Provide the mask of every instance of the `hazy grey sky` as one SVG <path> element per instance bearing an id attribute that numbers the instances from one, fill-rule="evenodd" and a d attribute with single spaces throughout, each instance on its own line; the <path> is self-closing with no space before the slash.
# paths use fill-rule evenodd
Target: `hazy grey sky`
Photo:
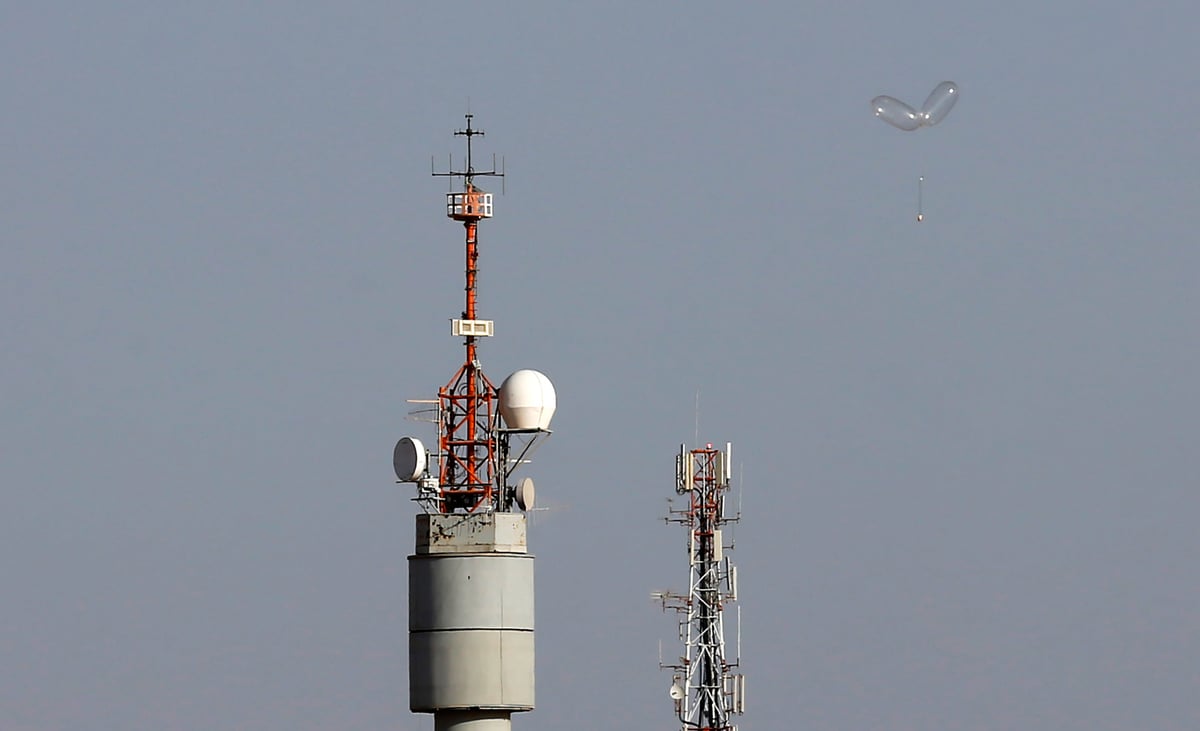
<path id="1" fill-rule="evenodd" d="M 453 132 L 469 105 L 487 134 L 478 149 L 507 156 L 507 193 L 481 231 L 480 314 L 497 322 L 481 358 L 493 381 L 522 366 L 542 369 L 558 387 L 556 430 L 531 468 L 543 506 L 530 532 L 538 562 L 538 710 L 514 719 L 519 730 L 675 726 L 657 651 L 676 652 L 674 618 L 660 614 L 648 592 L 687 586 L 682 529 L 662 523 L 679 442 L 699 440 L 732 443 L 746 492 L 738 542 L 749 710 L 742 729 L 1188 730 L 1200 727 L 1200 546 L 1197 243 L 1200 96 L 1194 3 L 617 3 L 583 9 L 567 3 L 8 3 L 0 12 L 0 252 L 0 481 L 0 727 L 8 731 L 432 729 L 432 718 L 407 712 L 406 559 L 413 543 L 411 488 L 393 484 L 389 452 L 398 436 L 433 437 L 428 425 L 406 421 L 407 398 L 430 398 L 461 362 L 447 323 L 462 307 L 462 228 L 444 219 L 445 181 L 428 177 L 429 156 L 463 151 Z M 963 98 L 943 125 L 907 134 L 873 119 L 868 101 L 880 93 L 918 102 L 940 80 L 956 80 Z M 914 222 L 916 176 L 925 175 L 925 223 Z"/>

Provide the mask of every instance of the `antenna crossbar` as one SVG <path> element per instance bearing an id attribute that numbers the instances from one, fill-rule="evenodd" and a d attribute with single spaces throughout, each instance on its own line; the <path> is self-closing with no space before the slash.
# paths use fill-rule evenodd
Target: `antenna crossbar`
<path id="1" fill-rule="evenodd" d="M 466 128 L 454 131 L 454 136 L 465 136 L 467 141 L 466 164 L 465 170 L 453 170 L 453 157 L 450 161 L 449 170 L 441 172 L 431 170 L 431 174 L 436 177 L 453 177 L 462 178 L 464 182 L 464 189 L 469 190 L 473 185 L 473 178 L 478 177 L 505 177 L 504 169 L 497 170 L 495 166 L 495 155 L 493 154 L 491 170 L 481 171 L 474 170 L 472 138 L 478 136 L 485 136 L 485 131 L 471 127 L 474 114 L 469 113 L 465 114 L 466 122 Z"/>

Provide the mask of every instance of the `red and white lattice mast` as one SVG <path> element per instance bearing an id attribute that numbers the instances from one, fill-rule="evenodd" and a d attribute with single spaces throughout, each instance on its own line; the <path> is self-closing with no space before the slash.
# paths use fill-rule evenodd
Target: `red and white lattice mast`
<path id="1" fill-rule="evenodd" d="M 689 590 L 686 595 L 657 591 L 654 596 L 662 601 L 663 609 L 672 609 L 680 613 L 679 635 L 684 644 L 684 653 L 677 662 L 661 664 L 674 672 L 670 693 L 682 731 L 736 731 L 731 717 L 744 713 L 745 703 L 745 677 L 733 671 L 740 666 L 740 658 L 727 656 L 724 637 L 724 612 L 737 598 L 737 572 L 726 553 L 733 545 L 725 542 L 724 526 L 738 521 L 741 515 L 726 513 L 726 498 L 730 484 L 731 444 L 722 451 L 708 443 L 704 448 L 689 450 L 683 445 L 677 459 L 676 493 L 686 503 L 677 509 L 673 504 L 665 520 L 683 525 L 688 530 Z"/>
<path id="2" fill-rule="evenodd" d="M 447 385 L 440 389 L 438 394 L 442 425 L 439 437 L 439 452 L 442 456 L 438 478 L 441 491 L 440 512 L 449 513 L 459 509 L 470 511 L 495 508 L 498 447 L 495 432 L 496 420 L 497 390 L 483 372 L 477 356 L 477 338 L 493 336 L 494 321 L 477 318 L 478 222 L 493 215 L 493 195 L 475 186 L 475 177 L 503 177 L 504 173 L 495 170 L 475 171 L 473 164 L 472 139 L 485 133 L 472 127 L 472 115 L 467 113 L 465 129 L 456 131 L 455 136 L 465 136 L 467 150 L 465 168 L 457 171 L 453 169 L 432 175 L 462 178 L 464 190 L 446 194 L 446 213 L 449 218 L 462 222 L 465 230 L 466 266 L 465 306 L 461 318 L 452 320 L 452 334 L 465 339 L 466 360 Z"/>
<path id="3" fill-rule="evenodd" d="M 528 477 L 512 485 L 512 473 L 525 462 L 539 437 L 547 435 L 557 401 L 552 384 L 541 372 L 526 369 L 513 372 L 497 389 L 482 371 L 477 351 L 479 339 L 494 335 L 494 322 L 477 317 L 478 224 L 493 215 L 493 195 L 476 186 L 476 177 L 505 175 L 494 168 L 481 172 L 474 168 L 472 139 L 484 133 L 472 126 L 472 114 L 466 114 L 466 128 L 454 133 L 467 139 L 466 167 L 432 174 L 461 179 L 462 189 L 446 195 L 446 216 L 464 225 L 466 262 L 465 306 L 460 318 L 451 319 L 451 335 L 464 338 L 466 360 L 434 400 L 417 402 L 433 405 L 438 432 L 436 450 L 428 451 L 419 439 L 404 436 L 396 445 L 393 458 L 397 480 L 417 484 L 416 547 L 409 559 L 409 670 L 411 711 L 434 714 L 434 731 L 509 731 L 512 714 L 534 709 L 534 610 L 533 555 L 527 552 L 526 517 L 519 512 L 532 508 L 535 488 Z"/>

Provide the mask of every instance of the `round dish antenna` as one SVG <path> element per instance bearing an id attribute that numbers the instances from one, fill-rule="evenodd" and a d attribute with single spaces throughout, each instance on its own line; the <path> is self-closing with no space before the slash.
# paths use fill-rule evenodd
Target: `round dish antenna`
<path id="1" fill-rule="evenodd" d="M 424 446 L 419 439 L 408 437 L 402 437 L 397 443 L 394 449 L 393 463 L 396 476 L 400 482 L 417 482 L 427 469 L 427 454 Z"/>
<path id="2" fill-rule="evenodd" d="M 518 506 L 522 511 L 528 511 L 533 509 L 535 501 L 535 488 L 533 480 L 528 477 L 524 477 L 518 484 L 515 491 L 515 499 Z"/>
<path id="3" fill-rule="evenodd" d="M 676 683 L 671 686 L 669 690 L 669 695 L 672 700 L 682 700 L 684 697 L 684 692 L 682 687 Z"/>

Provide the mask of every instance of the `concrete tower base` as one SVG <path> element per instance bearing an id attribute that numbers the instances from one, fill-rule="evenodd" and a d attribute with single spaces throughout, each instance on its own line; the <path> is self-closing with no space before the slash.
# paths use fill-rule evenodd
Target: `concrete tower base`
<path id="1" fill-rule="evenodd" d="M 534 557 L 526 551 L 526 517 L 513 513 L 482 513 L 478 514 L 425 514 L 416 516 L 416 553 L 409 557 L 409 648 L 410 710 L 435 714 L 435 731 L 509 731 L 511 714 L 534 709 Z"/>
<path id="2" fill-rule="evenodd" d="M 434 713 L 434 731 L 511 731 L 511 721 L 510 714 L 505 712 L 475 711 L 442 711 Z"/>

